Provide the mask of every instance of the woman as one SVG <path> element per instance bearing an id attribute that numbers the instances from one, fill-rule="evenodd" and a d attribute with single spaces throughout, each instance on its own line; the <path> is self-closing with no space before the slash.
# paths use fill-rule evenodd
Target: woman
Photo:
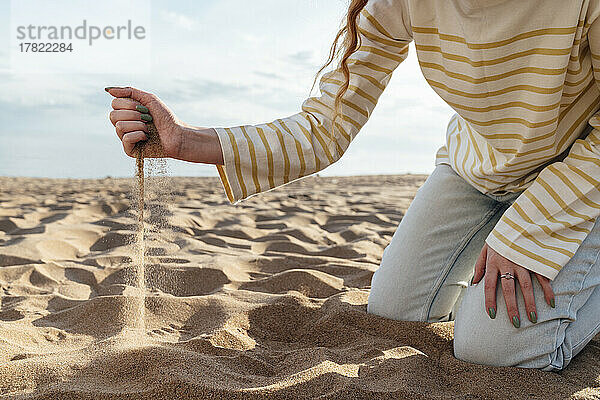
<path id="1" fill-rule="evenodd" d="M 414 41 L 422 72 L 433 89 L 456 111 L 448 124 L 446 143 L 436 152 L 436 168 L 419 190 L 383 255 L 381 266 L 373 277 L 367 312 L 398 320 L 443 321 L 455 319 L 454 354 L 461 360 L 496 366 L 516 366 L 550 371 L 563 369 L 600 329 L 600 260 L 600 223 L 596 224 L 600 209 L 600 90 L 600 0 L 534 0 L 352 0 L 347 17 L 347 25 L 338 33 L 325 68 L 341 55 L 338 68 L 321 76 L 319 97 L 308 97 L 299 113 L 270 123 L 226 128 L 196 128 L 180 122 L 156 96 L 131 88 L 106 88 L 114 98 L 111 119 L 127 154 L 132 156 L 135 143 L 146 139 L 145 121 L 154 120 L 167 156 L 188 161 L 216 164 L 229 201 L 234 202 L 316 172 L 338 160 L 369 117 L 396 67 L 407 57 L 409 42 Z"/>

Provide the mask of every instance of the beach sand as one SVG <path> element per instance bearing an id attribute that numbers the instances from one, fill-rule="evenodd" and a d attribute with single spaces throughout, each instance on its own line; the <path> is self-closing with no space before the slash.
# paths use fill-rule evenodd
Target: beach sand
<path id="1" fill-rule="evenodd" d="M 600 398 L 600 338 L 596 338 L 560 374 L 514 368 L 494 368 L 465 363 L 452 357 L 453 323 L 396 322 L 365 313 L 371 278 L 384 250 L 425 175 L 394 176 L 329 178 L 311 177 L 232 206 L 228 204 L 217 178 L 167 178 L 160 187 L 170 189 L 169 201 L 149 206 L 154 225 L 147 244 L 144 325 L 139 324 L 140 299 L 130 282 L 135 249 L 136 213 L 131 209 L 132 179 L 68 180 L 0 178 L 0 399 L 331 399 L 513 399 Z"/>

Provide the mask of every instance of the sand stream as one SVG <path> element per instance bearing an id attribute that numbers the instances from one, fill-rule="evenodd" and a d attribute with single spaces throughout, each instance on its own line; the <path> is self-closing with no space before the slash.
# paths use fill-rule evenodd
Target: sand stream
<path id="1" fill-rule="evenodd" d="M 138 221 L 136 235 L 136 249 L 134 277 L 135 277 L 135 284 L 138 294 L 136 315 L 134 328 L 145 333 L 145 295 L 146 291 L 145 284 L 145 236 L 144 232 L 145 228 L 144 224 L 145 188 L 144 165 L 144 148 L 140 147 L 136 161 L 137 202 Z"/>
<path id="2" fill-rule="evenodd" d="M 146 231 L 151 231 L 153 227 L 148 225 L 156 225 L 161 229 L 160 217 L 164 216 L 165 202 L 164 182 L 162 178 L 168 175 L 166 162 L 165 158 L 156 158 L 162 156 L 162 148 L 157 130 L 153 124 L 148 124 L 148 140 L 138 144 L 134 150 L 137 151 L 135 176 L 136 192 L 133 197 L 132 207 L 137 207 L 137 227 L 135 237 L 135 253 L 133 257 L 133 275 L 130 283 L 134 286 L 135 290 L 131 305 L 134 316 L 132 323 L 127 327 L 126 332 L 133 328 L 133 333 L 146 335 L 145 318 L 146 295 L 148 290 L 146 272 L 146 254 L 148 250 L 147 242 L 148 236 Z M 147 204 L 148 189 L 157 204 Z M 145 211 L 146 207 L 150 211 L 147 217 L 152 219 L 147 225 Z M 147 188 L 147 184 L 151 185 Z"/>

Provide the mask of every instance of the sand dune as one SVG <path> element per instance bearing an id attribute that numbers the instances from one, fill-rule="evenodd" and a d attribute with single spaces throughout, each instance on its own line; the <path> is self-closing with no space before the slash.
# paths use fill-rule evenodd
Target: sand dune
<path id="1" fill-rule="evenodd" d="M 139 322 L 140 298 L 132 284 L 136 214 L 131 208 L 132 179 L 66 180 L 0 178 L 0 398 L 13 399 L 402 399 L 600 398 L 600 338 L 594 339 L 563 373 L 552 373 L 512 368 L 494 368 L 464 363 L 452 357 L 453 323 L 424 324 L 388 320 L 365 313 L 370 281 L 383 251 L 425 175 L 335 178 L 312 177 L 230 207 L 216 178 L 174 178 L 153 186 L 157 193 L 168 187 L 168 201 L 150 202 L 145 281 L 147 285 L 143 333 Z"/>

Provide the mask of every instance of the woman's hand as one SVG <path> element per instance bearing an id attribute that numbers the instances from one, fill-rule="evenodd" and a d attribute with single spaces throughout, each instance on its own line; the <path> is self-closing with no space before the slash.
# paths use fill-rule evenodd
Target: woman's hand
<path id="1" fill-rule="evenodd" d="M 156 95 L 129 87 L 110 87 L 105 89 L 110 94 L 115 97 L 112 102 L 113 111 L 110 112 L 110 119 L 115 128 L 117 134 L 122 142 L 125 153 L 132 157 L 137 157 L 133 149 L 137 143 L 148 139 L 147 135 L 148 131 L 147 122 L 153 122 L 159 136 L 162 147 L 160 156 L 169 157 L 186 161 L 213 164 L 223 164 L 222 150 L 216 133 L 213 129 L 192 127 L 180 121 L 170 109 Z"/>
<path id="2" fill-rule="evenodd" d="M 499 275 L 509 273 L 515 278 L 513 279 L 500 278 L 502 291 L 505 301 L 509 318 L 516 328 L 520 328 L 520 319 L 516 295 L 515 280 L 518 280 L 524 299 L 526 311 L 529 319 L 532 323 L 537 323 L 537 314 L 534 296 L 531 274 L 535 275 L 542 288 L 546 302 L 552 307 L 556 305 L 553 291 L 549 279 L 536 273 L 531 272 L 507 259 L 485 244 L 479 256 L 475 266 L 475 273 L 473 279 L 473 284 L 478 283 L 485 275 L 485 305 L 486 311 L 493 320 L 496 315 L 496 291 Z"/>
<path id="3" fill-rule="evenodd" d="M 155 95 L 136 89 L 128 87 L 124 88 L 112 87 L 105 90 L 115 98 L 112 102 L 113 111 L 110 112 L 110 119 L 116 130 L 117 134 L 122 142 L 125 153 L 133 158 L 137 155 L 133 153 L 134 146 L 139 142 L 147 140 L 148 129 L 146 123 L 153 122 L 159 134 L 165 156 L 179 159 L 182 141 L 182 124 L 163 102 Z"/>

